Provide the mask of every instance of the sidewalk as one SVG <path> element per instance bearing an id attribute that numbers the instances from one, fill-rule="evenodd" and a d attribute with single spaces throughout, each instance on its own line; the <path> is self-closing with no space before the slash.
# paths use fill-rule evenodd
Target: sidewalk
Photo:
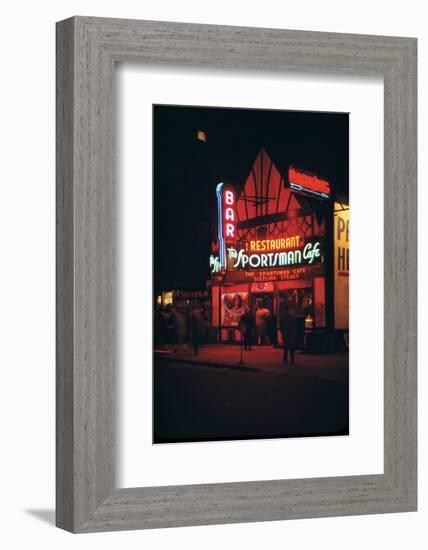
<path id="1" fill-rule="evenodd" d="M 294 367 L 283 362 L 283 349 L 267 346 L 253 346 L 251 351 L 243 351 L 243 358 L 244 364 L 239 364 L 240 358 L 240 346 L 227 344 L 208 344 L 200 347 L 199 354 L 195 356 L 192 349 L 180 350 L 175 353 L 162 350 L 155 350 L 156 358 L 177 363 L 193 364 L 258 373 L 267 373 L 282 376 L 294 376 L 319 379 L 337 382 L 348 382 L 348 358 L 346 353 L 338 353 L 327 355 L 311 355 L 300 352 L 296 352 Z"/>

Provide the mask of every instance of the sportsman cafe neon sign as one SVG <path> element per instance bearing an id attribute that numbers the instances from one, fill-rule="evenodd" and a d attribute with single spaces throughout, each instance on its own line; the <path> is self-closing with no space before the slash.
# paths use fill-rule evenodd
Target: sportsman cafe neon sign
<path id="1" fill-rule="evenodd" d="M 233 269 L 245 269 L 270 268 L 292 266 L 306 264 L 310 265 L 321 260 L 321 250 L 320 241 L 312 243 L 307 243 L 303 248 L 280 252 L 273 252 L 257 254 L 247 254 L 244 249 L 238 250 L 232 247 L 227 249 L 229 259 L 234 260 Z"/>

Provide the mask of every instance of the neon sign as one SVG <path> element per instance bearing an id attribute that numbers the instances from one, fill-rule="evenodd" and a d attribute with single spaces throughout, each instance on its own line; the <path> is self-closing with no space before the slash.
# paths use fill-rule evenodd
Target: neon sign
<path id="1" fill-rule="evenodd" d="M 218 230 L 219 252 L 219 257 L 218 262 L 214 263 L 216 259 L 211 255 L 210 261 L 210 265 L 213 269 L 213 272 L 217 272 L 220 271 L 220 268 L 225 266 L 225 243 L 223 235 L 223 208 L 222 191 L 223 183 L 219 183 L 216 188 L 217 203 L 218 217 Z"/>
<path id="2" fill-rule="evenodd" d="M 210 260 L 210 264 L 213 272 L 217 272 L 226 266 L 226 243 L 231 244 L 235 242 L 236 238 L 236 224 L 235 201 L 235 194 L 233 190 L 223 188 L 224 184 L 223 181 L 217 185 L 216 189 L 218 216 L 218 229 L 219 255 L 218 262 L 216 262 L 216 258 L 212 257 Z"/>
<path id="3" fill-rule="evenodd" d="M 227 242 L 232 242 L 236 239 L 235 232 L 235 195 L 233 191 L 229 189 L 223 191 L 224 226 L 224 237 Z"/>
<path id="4" fill-rule="evenodd" d="M 212 273 L 219 273 L 221 270 L 221 266 L 219 257 L 214 257 L 216 256 L 212 255 L 210 257 L 209 263 L 211 270 Z"/>
<path id="5" fill-rule="evenodd" d="M 249 251 L 253 252 L 277 250 L 277 251 L 282 250 L 304 246 L 299 235 L 290 237 L 273 239 L 257 240 L 250 241 L 248 247 Z"/>
<path id="6" fill-rule="evenodd" d="M 289 167 L 288 175 L 290 188 L 294 190 L 316 195 L 322 198 L 329 198 L 330 194 L 330 186 L 328 182 L 314 175 L 307 174 L 292 167 Z"/>
<path id="7" fill-rule="evenodd" d="M 301 249 L 296 249 L 285 252 L 274 252 L 258 254 L 247 254 L 245 250 L 241 249 L 239 251 L 232 247 L 228 248 L 228 255 L 229 259 L 234 260 L 233 269 L 250 269 L 283 267 L 304 264 L 312 264 L 321 259 L 321 249 L 320 242 L 314 243 L 308 243 Z"/>

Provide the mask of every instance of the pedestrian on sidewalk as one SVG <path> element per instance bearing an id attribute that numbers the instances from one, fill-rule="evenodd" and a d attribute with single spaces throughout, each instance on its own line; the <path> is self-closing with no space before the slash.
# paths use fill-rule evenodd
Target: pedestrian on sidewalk
<path id="1" fill-rule="evenodd" d="M 191 310 L 190 321 L 190 335 L 194 350 L 194 354 L 198 356 L 200 343 L 205 331 L 205 321 L 203 316 L 199 308 L 195 307 Z"/>
<path id="2" fill-rule="evenodd" d="M 176 344 L 178 351 L 184 351 L 186 348 L 185 342 L 186 330 L 186 323 L 183 314 L 174 307 L 172 311 L 175 318 L 176 330 Z"/>
<path id="3" fill-rule="evenodd" d="M 169 304 L 164 308 L 163 317 L 163 327 L 165 339 L 166 349 L 169 351 L 176 351 L 177 339 L 177 328 L 176 317 L 172 306 Z"/>
<path id="4" fill-rule="evenodd" d="M 248 308 L 245 313 L 241 316 L 240 321 L 240 327 L 242 334 L 244 346 L 244 350 L 251 351 L 251 347 L 254 336 L 254 332 L 256 324 L 255 323 L 255 318 L 251 309 L 252 308 Z"/>
<path id="5" fill-rule="evenodd" d="M 283 359 L 284 363 L 287 363 L 289 358 L 291 366 L 295 364 L 295 351 L 298 345 L 298 338 L 297 313 L 297 307 L 294 301 L 291 300 L 285 303 L 283 314 L 280 323 L 280 327 L 283 343 Z"/>
<path id="6" fill-rule="evenodd" d="M 267 329 L 269 340 L 269 342 L 272 347 L 276 347 L 277 345 L 277 322 L 276 317 L 273 313 L 271 311 L 267 317 Z"/>

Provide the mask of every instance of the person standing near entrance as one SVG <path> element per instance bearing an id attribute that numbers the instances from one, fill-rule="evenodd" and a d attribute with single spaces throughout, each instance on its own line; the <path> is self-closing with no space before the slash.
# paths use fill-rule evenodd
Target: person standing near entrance
<path id="1" fill-rule="evenodd" d="M 267 318 L 267 329 L 269 340 L 269 342 L 272 347 L 276 347 L 277 343 L 277 324 L 276 317 L 271 310 Z"/>
<path id="2" fill-rule="evenodd" d="M 282 317 L 280 323 L 280 328 L 283 341 L 283 349 L 284 351 L 283 360 L 286 364 L 289 360 L 291 365 L 295 365 L 295 351 L 298 346 L 298 337 L 297 314 L 298 312 L 297 307 L 294 301 L 290 300 L 285 305 Z"/>
<path id="3" fill-rule="evenodd" d="M 244 346 L 244 350 L 251 351 L 251 347 L 254 336 L 255 324 L 255 319 L 251 309 L 249 307 L 240 319 L 240 325 L 242 333 Z"/>
<path id="4" fill-rule="evenodd" d="M 268 317 L 270 314 L 270 310 L 263 305 L 257 309 L 255 319 L 256 325 L 257 345 L 264 345 L 266 341 L 266 337 L 268 336 Z"/>

